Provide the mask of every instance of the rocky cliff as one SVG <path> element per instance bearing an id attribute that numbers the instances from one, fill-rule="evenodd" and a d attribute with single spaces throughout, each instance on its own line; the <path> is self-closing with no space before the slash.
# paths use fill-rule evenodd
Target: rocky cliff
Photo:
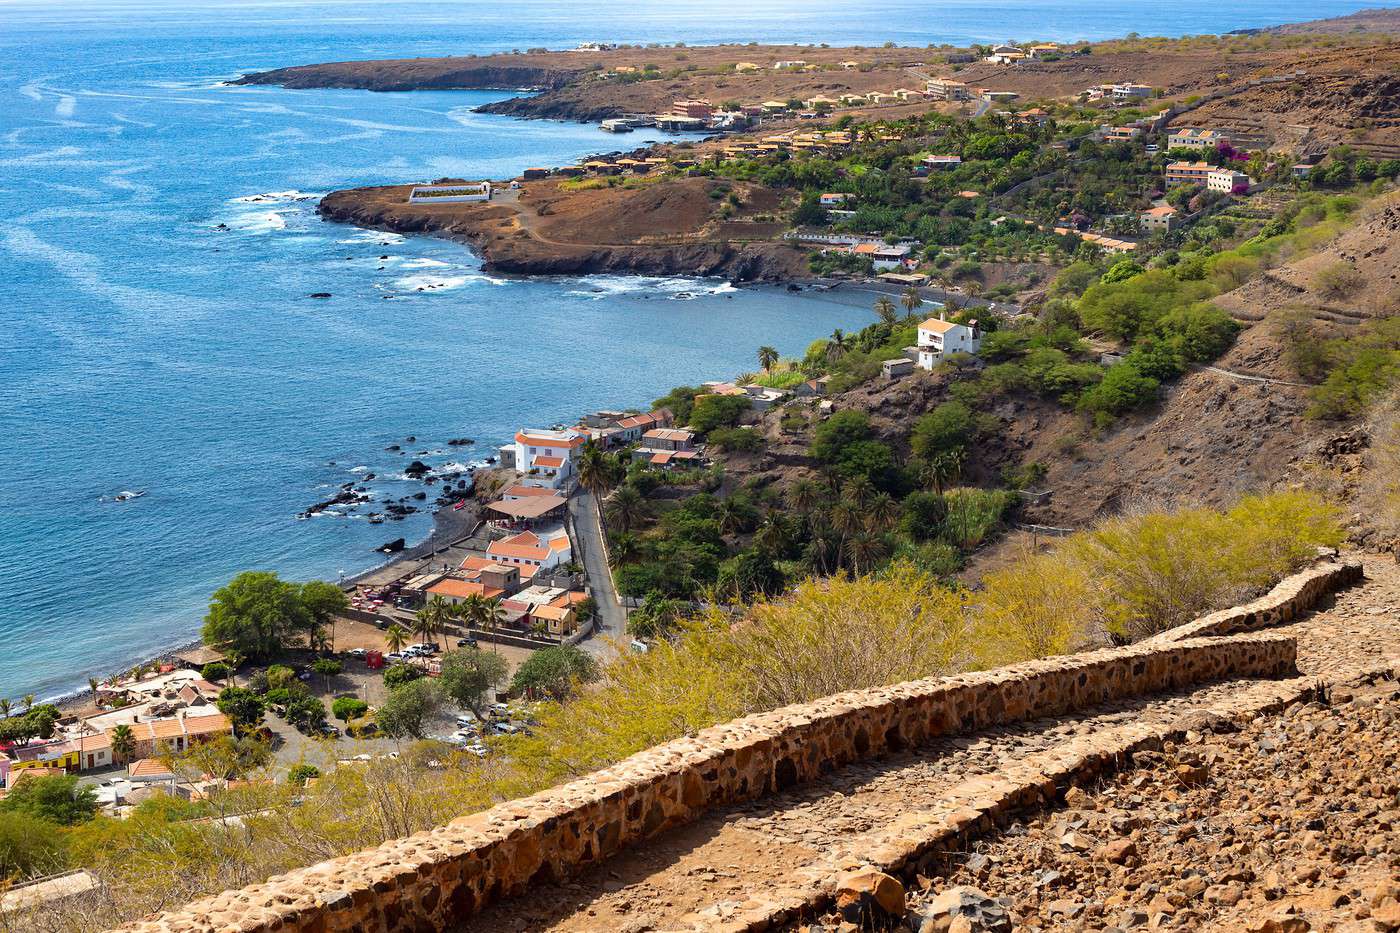
<path id="1" fill-rule="evenodd" d="M 246 75 L 232 83 L 243 85 L 277 85 L 289 88 L 344 88 L 380 91 L 403 91 L 433 89 L 474 89 L 559 88 L 577 79 L 581 73 L 574 69 L 527 64 L 512 64 L 472 57 L 453 57 L 436 59 L 352 61 L 290 67 Z"/>

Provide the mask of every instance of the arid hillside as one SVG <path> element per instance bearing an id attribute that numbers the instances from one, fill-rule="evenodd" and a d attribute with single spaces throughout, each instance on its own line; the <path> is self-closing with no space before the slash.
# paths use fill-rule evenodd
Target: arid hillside
<path id="1" fill-rule="evenodd" d="M 1392 195 L 1371 206 L 1361 220 L 1320 249 L 1282 265 L 1215 300 L 1246 326 L 1233 346 L 1213 367 L 1199 367 L 1165 389 L 1158 407 L 1123 418 L 1107 431 L 1095 431 L 1083 417 L 1050 400 L 1022 395 L 1007 398 L 990 408 L 998 426 L 972 448 L 963 474 L 969 482 L 997 484 L 1004 469 L 1040 462 L 1047 470 L 1037 489 L 1051 492 L 1046 503 L 1027 506 L 1026 520 L 1064 527 L 1085 527 L 1108 515 L 1149 505 L 1225 504 L 1247 492 L 1287 483 L 1310 463 L 1326 465 L 1352 448 L 1332 442 L 1348 427 L 1306 417 L 1310 390 L 1288 361 L 1281 329 L 1302 313 L 1315 324 L 1314 339 L 1345 335 L 1373 316 L 1397 313 L 1396 249 L 1400 249 L 1400 196 Z M 896 446 L 904 444 L 913 421 L 946 399 L 957 373 L 916 373 L 894 382 L 876 380 L 834 398 L 836 408 L 865 410 L 881 439 Z M 785 431 L 775 413 L 760 422 L 769 444 L 763 453 L 731 456 L 726 477 L 735 487 L 749 480 L 783 484 L 814 469 L 805 432 Z M 1353 289 L 1345 300 L 1328 297 L 1319 284 L 1338 262 L 1355 269 Z"/>
<path id="2" fill-rule="evenodd" d="M 502 192 L 489 203 L 408 204 L 409 185 L 336 191 L 324 199 L 318 210 L 329 220 L 404 233 L 436 233 L 465 241 L 478 250 L 492 271 L 528 274 L 571 274 L 604 272 L 675 273 L 728 276 L 737 281 L 778 280 L 805 272 L 805 256 L 781 243 L 746 243 L 771 237 L 783 227 L 767 220 L 780 205 L 780 193 L 754 185 L 725 183 L 703 178 L 670 179 L 654 184 L 643 178 L 626 185 L 579 184 L 552 178 Z"/>

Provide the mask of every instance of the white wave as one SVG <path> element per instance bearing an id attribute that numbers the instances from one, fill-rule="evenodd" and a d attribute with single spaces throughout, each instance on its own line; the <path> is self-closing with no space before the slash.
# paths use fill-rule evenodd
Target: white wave
<path id="1" fill-rule="evenodd" d="M 451 264 L 447 262 L 428 258 L 419 258 L 402 262 L 402 267 L 406 269 L 416 269 L 449 267 Z M 394 257 L 390 256 L 389 261 L 401 259 L 401 257 Z"/>
<path id="2" fill-rule="evenodd" d="M 287 216 L 291 211 L 275 211 L 266 211 L 252 212 L 231 216 L 221 222 L 231 229 L 247 233 L 263 233 L 284 230 L 288 227 Z"/>
<path id="3" fill-rule="evenodd" d="M 364 473 L 369 472 L 369 467 L 364 465 L 357 465 L 357 466 L 350 468 L 348 472 L 357 473 Z"/>
<path id="4" fill-rule="evenodd" d="M 479 274 L 453 275 L 441 275 L 421 274 L 403 277 L 393 281 L 393 286 L 401 290 L 424 292 L 436 292 L 454 290 L 475 282 L 480 282 L 500 286 L 508 284 L 507 280 Z"/>
<path id="5" fill-rule="evenodd" d="M 67 118 L 72 117 L 76 109 L 76 100 L 74 97 L 65 95 L 60 98 L 54 109 L 55 115 L 62 118 Z"/>
<path id="6" fill-rule="evenodd" d="M 244 204 L 249 203 L 284 202 L 298 202 L 321 198 L 323 194 L 294 190 L 269 192 L 232 198 L 228 203 Z"/>
<path id="7" fill-rule="evenodd" d="M 437 471 L 443 473 L 466 473 L 483 465 L 485 461 L 478 461 L 466 463 L 451 461 L 438 467 Z"/>
<path id="8" fill-rule="evenodd" d="M 670 300 L 686 300 L 734 293 L 739 291 L 731 282 L 687 277 L 623 276 L 600 275 L 587 277 L 578 281 L 578 287 L 570 290 L 566 294 L 596 300 L 619 297 L 640 298 L 656 298 Z"/>
<path id="9" fill-rule="evenodd" d="M 43 78 L 21 86 L 18 91 L 21 95 L 33 101 L 39 102 L 43 100 L 43 96 L 40 89 Z"/>
<path id="10" fill-rule="evenodd" d="M 405 236 L 393 233 L 364 230 L 348 238 L 337 240 L 341 244 L 352 244 L 375 243 L 382 245 L 397 245 L 405 242 Z"/>

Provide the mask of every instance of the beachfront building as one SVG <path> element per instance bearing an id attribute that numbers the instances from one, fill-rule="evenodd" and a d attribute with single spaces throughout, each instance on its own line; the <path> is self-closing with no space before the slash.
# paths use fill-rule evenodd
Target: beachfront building
<path id="1" fill-rule="evenodd" d="M 685 99 L 674 101 L 671 111 L 671 115 L 705 120 L 709 120 L 714 114 L 715 110 L 710 101 L 702 99 Z"/>
<path id="2" fill-rule="evenodd" d="M 1174 161 L 1167 165 L 1165 171 L 1165 183 L 1169 188 L 1185 184 L 1194 185 L 1205 185 L 1213 168 L 1208 162 L 1192 162 Z"/>
<path id="3" fill-rule="evenodd" d="M 514 468 L 523 475 L 523 485 L 557 489 L 566 488 L 575 472 L 575 460 L 587 439 L 586 433 L 576 430 L 547 430 L 523 429 L 515 436 Z"/>
<path id="4" fill-rule="evenodd" d="M 931 370 L 950 353 L 976 354 L 980 349 L 982 334 L 975 320 L 963 325 L 947 321 L 940 317 L 922 322 L 917 329 L 918 365 L 925 370 Z"/>
<path id="5" fill-rule="evenodd" d="M 409 203 L 453 203 L 490 201 L 492 189 L 490 182 L 483 181 L 474 183 L 451 185 L 423 185 L 413 187 L 410 192 Z"/>
<path id="6" fill-rule="evenodd" d="M 908 244 L 888 245 L 890 244 L 866 242 L 856 245 L 853 251 L 856 255 L 867 257 L 871 259 L 873 268 L 876 272 L 889 271 L 901 269 L 912 251 Z"/>

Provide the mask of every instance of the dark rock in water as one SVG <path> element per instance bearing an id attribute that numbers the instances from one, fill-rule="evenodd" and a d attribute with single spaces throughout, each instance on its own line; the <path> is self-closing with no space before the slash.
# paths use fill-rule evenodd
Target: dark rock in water
<path id="1" fill-rule="evenodd" d="M 315 299 L 328 299 L 332 297 L 332 294 L 328 292 L 316 292 L 318 293 L 313 293 L 308 297 Z"/>
<path id="2" fill-rule="evenodd" d="M 354 489 L 352 483 L 348 483 L 341 486 L 340 491 L 328 499 L 313 505 L 301 513 L 298 517 L 303 518 L 308 518 L 335 506 L 353 506 L 367 502 L 372 501 L 372 497 L 359 490 Z"/>
<path id="3" fill-rule="evenodd" d="M 489 464 L 493 464 L 497 462 L 497 458 L 494 456 L 488 456 L 485 462 Z"/>
<path id="4" fill-rule="evenodd" d="M 422 501 L 426 500 L 426 493 L 422 492 L 414 493 L 411 498 L 418 501 Z"/>
<path id="5" fill-rule="evenodd" d="M 459 480 L 457 486 L 458 484 L 458 489 L 464 490 L 468 488 L 468 484 L 466 480 Z"/>
<path id="6" fill-rule="evenodd" d="M 404 549 L 406 545 L 405 539 L 400 537 L 381 545 L 377 550 L 387 554 L 396 553 Z"/>
<path id="7" fill-rule="evenodd" d="M 430 467 L 419 460 L 415 459 L 404 469 L 404 473 L 412 478 L 421 478 L 427 475 L 431 471 Z"/>
<path id="8" fill-rule="evenodd" d="M 401 449 L 400 445 L 394 444 L 386 447 L 385 449 L 386 451 L 395 452 L 402 450 Z"/>
<path id="9" fill-rule="evenodd" d="M 409 443 L 412 443 L 416 441 L 416 436 L 411 435 L 407 437 L 406 436 L 405 441 Z"/>
<path id="10" fill-rule="evenodd" d="M 792 292 L 798 292 L 801 290 L 799 286 L 794 283 L 789 283 L 787 286 L 787 291 Z"/>
<path id="11" fill-rule="evenodd" d="M 219 223 L 215 229 L 222 230 L 228 230 L 229 228 L 226 223 Z"/>
<path id="12" fill-rule="evenodd" d="M 455 438 L 450 440 L 446 443 L 450 446 L 464 446 L 473 444 L 475 440 L 468 438 Z"/>
<path id="13" fill-rule="evenodd" d="M 369 472 L 364 475 L 363 481 L 368 481 L 372 480 L 376 478 L 377 474 L 373 472 Z"/>
<path id="14" fill-rule="evenodd" d="M 387 260 L 390 258 L 389 255 L 385 254 L 379 257 L 380 260 Z"/>

